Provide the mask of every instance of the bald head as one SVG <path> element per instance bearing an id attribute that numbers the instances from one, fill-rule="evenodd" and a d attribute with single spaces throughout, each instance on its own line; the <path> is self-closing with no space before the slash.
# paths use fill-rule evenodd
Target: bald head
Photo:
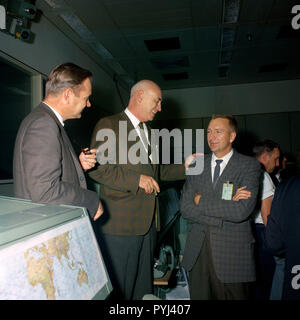
<path id="1" fill-rule="evenodd" d="M 144 91 L 151 90 L 151 88 L 155 88 L 160 90 L 159 86 L 154 82 L 150 80 L 142 80 L 138 82 L 131 88 L 130 97 L 134 95 L 134 94 L 140 90 Z"/>
<path id="2" fill-rule="evenodd" d="M 153 120 L 156 113 L 161 111 L 162 92 L 159 86 L 154 82 L 150 80 L 142 80 L 138 82 L 131 88 L 130 97 L 128 108 L 140 121 L 144 122 Z"/>

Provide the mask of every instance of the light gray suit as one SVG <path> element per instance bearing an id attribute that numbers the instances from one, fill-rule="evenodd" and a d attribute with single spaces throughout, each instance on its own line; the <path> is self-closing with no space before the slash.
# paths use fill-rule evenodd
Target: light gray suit
<path id="1" fill-rule="evenodd" d="M 84 174 L 78 159 L 74 151 L 71 143 L 63 127 L 51 109 L 42 102 L 38 107 L 33 110 L 22 122 L 18 132 L 15 144 L 13 165 L 14 187 L 15 196 L 21 198 L 28 199 L 40 203 L 66 204 L 85 207 L 87 208 L 91 216 L 95 214 L 99 205 L 99 198 L 95 192 L 86 189 L 86 182 Z"/>
<path id="2" fill-rule="evenodd" d="M 255 265 L 253 249 L 254 243 L 250 221 L 250 216 L 254 208 L 259 185 L 259 178 L 261 171 L 258 161 L 253 158 L 242 155 L 235 151 L 234 152 L 227 165 L 217 181 L 215 188 L 213 188 L 211 170 L 211 155 L 205 156 L 204 163 L 204 170 L 202 174 L 188 177 L 184 186 L 180 204 L 180 209 L 183 217 L 190 222 L 190 226 L 184 254 L 183 265 L 189 272 L 192 269 L 201 251 L 205 236 L 209 235 L 212 259 L 217 278 L 223 283 L 238 283 L 255 281 Z M 237 189 L 243 186 L 247 186 L 247 190 L 251 191 L 252 195 L 249 199 L 236 202 L 232 200 L 221 200 L 223 184 L 227 182 L 233 183 L 233 196 Z M 202 195 L 198 207 L 193 203 L 194 195 L 199 191 Z"/>

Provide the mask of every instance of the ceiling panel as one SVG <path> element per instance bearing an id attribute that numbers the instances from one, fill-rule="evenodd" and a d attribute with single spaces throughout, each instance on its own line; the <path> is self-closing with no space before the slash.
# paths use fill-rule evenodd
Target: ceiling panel
<path id="1" fill-rule="evenodd" d="M 290 23 L 292 19 L 291 8 L 299 1 L 287 0 L 236 0 L 238 14 L 235 23 L 223 23 L 224 12 L 229 12 L 224 5 L 228 2 L 224 0 L 87 0 L 59 0 L 64 13 L 71 14 L 79 19 L 81 27 L 89 31 L 88 37 L 66 21 L 62 22 L 61 14 L 62 10 L 45 5 L 48 0 L 37 0 L 37 5 L 42 4 L 43 14 L 73 39 L 91 56 L 112 75 L 121 75 L 123 79 L 132 79 L 121 84 L 128 87 L 132 82 L 145 78 L 155 80 L 163 89 L 220 85 L 299 78 L 300 31 L 292 33 Z M 274 64 L 286 64 L 285 69 L 280 71 L 260 72 L 262 66 L 267 66 Z M 162 50 L 161 43 L 168 45 L 170 38 L 178 39 L 181 48 Z M 160 40 L 159 50 L 149 51 L 144 41 Z M 189 76 L 181 80 L 175 80 L 180 74 Z M 105 49 L 109 53 L 105 56 Z"/>

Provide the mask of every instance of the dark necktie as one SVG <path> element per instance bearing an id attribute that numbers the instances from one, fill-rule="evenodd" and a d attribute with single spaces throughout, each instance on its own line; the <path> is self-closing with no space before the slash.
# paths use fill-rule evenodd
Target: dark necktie
<path id="1" fill-rule="evenodd" d="M 216 164 L 213 177 L 213 186 L 215 186 L 217 181 L 220 174 L 220 165 L 223 160 L 215 160 L 216 162 Z"/>

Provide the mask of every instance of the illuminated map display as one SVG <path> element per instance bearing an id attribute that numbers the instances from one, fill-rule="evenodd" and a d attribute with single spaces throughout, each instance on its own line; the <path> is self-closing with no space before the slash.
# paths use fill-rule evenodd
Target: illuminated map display
<path id="1" fill-rule="evenodd" d="M 108 281 L 102 260 L 90 222 L 88 217 L 86 216 L 32 237 L 29 239 L 22 241 L 0 250 L 0 299 L 49 299 L 53 300 L 70 299 L 92 299 L 97 293 Z"/>

